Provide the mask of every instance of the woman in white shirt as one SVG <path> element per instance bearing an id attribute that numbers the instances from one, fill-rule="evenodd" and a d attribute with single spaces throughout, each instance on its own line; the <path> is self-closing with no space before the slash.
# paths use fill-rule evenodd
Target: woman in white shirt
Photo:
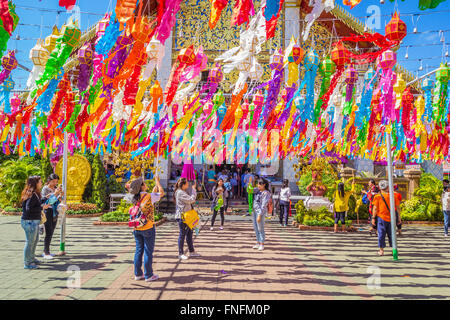
<path id="1" fill-rule="evenodd" d="M 280 191 L 279 203 L 280 207 L 279 220 L 280 218 L 280 226 L 282 226 L 286 227 L 288 223 L 288 217 L 290 205 L 290 201 L 291 191 L 289 187 L 289 182 L 286 178 L 285 180 L 284 178 L 282 187 Z M 284 220 L 284 225 L 283 223 Z"/>

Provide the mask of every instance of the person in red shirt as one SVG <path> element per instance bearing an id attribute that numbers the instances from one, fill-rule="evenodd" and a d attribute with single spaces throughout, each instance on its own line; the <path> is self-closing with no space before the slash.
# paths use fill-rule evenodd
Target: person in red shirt
<path id="1" fill-rule="evenodd" d="M 381 192 L 374 197 L 373 202 L 373 209 L 372 224 L 375 224 L 375 219 L 378 218 L 377 226 L 378 234 L 378 242 L 379 250 L 378 255 L 380 256 L 384 255 L 384 248 L 386 247 L 385 240 L 386 234 L 387 234 L 390 246 L 392 247 L 391 220 L 389 204 L 390 200 L 389 196 L 388 183 L 386 180 L 381 180 L 379 185 Z M 398 197 L 394 197 L 395 203 L 395 208 L 397 212 L 400 212 L 400 203 Z"/>

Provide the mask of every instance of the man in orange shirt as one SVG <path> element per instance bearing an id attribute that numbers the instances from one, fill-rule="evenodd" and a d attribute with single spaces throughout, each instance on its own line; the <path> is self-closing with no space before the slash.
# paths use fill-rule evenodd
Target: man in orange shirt
<path id="1" fill-rule="evenodd" d="M 373 202 L 373 209 L 372 224 L 375 224 L 375 218 L 378 217 L 378 223 L 377 227 L 378 233 L 378 244 L 380 249 L 378 253 L 379 257 L 380 256 L 384 255 L 384 248 L 386 247 L 385 238 L 387 233 L 390 247 L 392 247 L 391 220 L 389 204 L 390 199 L 389 197 L 388 182 L 385 180 L 381 180 L 379 185 L 381 192 L 374 197 Z M 395 208 L 398 213 L 400 213 L 400 202 L 398 197 L 394 197 L 395 201 Z"/>

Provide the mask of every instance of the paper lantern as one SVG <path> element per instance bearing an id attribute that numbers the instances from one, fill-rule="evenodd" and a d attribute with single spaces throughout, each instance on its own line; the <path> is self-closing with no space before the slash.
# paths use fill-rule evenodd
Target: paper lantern
<path id="1" fill-rule="evenodd" d="M 405 90 L 404 91 L 402 95 L 402 102 L 406 103 L 407 104 L 412 104 L 414 101 L 414 97 L 409 88 Z"/>
<path id="2" fill-rule="evenodd" d="M 225 99 L 223 95 L 222 91 L 220 91 L 214 95 L 212 101 L 216 106 L 221 105 L 225 102 Z"/>
<path id="3" fill-rule="evenodd" d="M 255 63 L 254 63 L 250 69 L 249 74 L 250 79 L 257 81 L 263 76 L 264 71 L 262 66 L 257 62 Z"/>
<path id="4" fill-rule="evenodd" d="M 404 91 L 406 87 L 406 82 L 401 75 L 399 75 L 395 84 L 393 87 L 395 93 L 399 95 L 401 95 Z"/>
<path id="5" fill-rule="evenodd" d="M 255 104 L 257 106 L 262 106 L 264 102 L 264 97 L 262 93 L 258 90 L 256 94 L 254 95 L 253 100 L 253 104 Z"/>
<path id="6" fill-rule="evenodd" d="M 305 55 L 304 60 L 304 65 L 306 70 L 310 70 L 311 69 L 315 66 L 319 65 L 319 58 L 317 52 L 313 49 L 314 50 L 309 50 L 307 54 Z"/>
<path id="7" fill-rule="evenodd" d="M 364 80 L 367 81 L 371 80 L 374 76 L 375 75 L 375 71 L 371 65 L 365 73 L 364 76 Z"/>
<path id="8" fill-rule="evenodd" d="M 152 38 L 148 45 L 146 49 L 147 53 L 149 59 L 157 59 L 158 57 L 159 51 L 160 53 L 161 42 L 155 38 Z"/>
<path id="9" fill-rule="evenodd" d="M 64 7 L 68 10 L 72 10 L 72 9 L 76 2 L 76 0 L 59 0 L 59 6 Z"/>
<path id="10" fill-rule="evenodd" d="M 294 100 L 293 102 L 298 111 L 299 110 L 303 110 L 303 108 L 305 104 L 305 97 L 302 95 L 298 95 L 294 98 Z"/>
<path id="11" fill-rule="evenodd" d="M 331 60 L 329 56 L 327 56 L 321 63 L 321 68 L 324 73 L 333 74 L 335 71 L 336 66 L 334 62 Z"/>
<path id="12" fill-rule="evenodd" d="M 210 82 L 219 83 L 223 80 L 223 73 L 222 71 L 219 63 L 216 63 L 214 67 L 210 70 L 208 75 L 208 79 Z"/>
<path id="13" fill-rule="evenodd" d="M 422 86 L 421 86 L 424 91 L 431 90 L 434 88 L 434 81 L 430 78 L 429 77 L 425 78 L 422 82 Z"/>
<path id="14" fill-rule="evenodd" d="M 357 82 L 358 78 L 358 74 L 357 70 L 352 67 L 354 66 L 351 66 L 344 71 L 345 82 L 348 84 L 354 84 Z"/>
<path id="15" fill-rule="evenodd" d="M 13 90 L 15 86 L 15 82 L 12 79 L 10 75 L 3 83 L 2 86 L 1 84 L 3 90 L 9 91 Z"/>
<path id="16" fill-rule="evenodd" d="M 87 64 L 87 65 L 91 64 L 93 57 L 93 50 L 90 44 L 91 43 L 87 43 L 81 47 L 78 51 L 78 59 L 81 65 L 82 64 Z"/>
<path id="17" fill-rule="evenodd" d="M 304 50 L 298 45 L 297 44 L 293 46 L 291 54 L 288 56 L 288 60 L 289 62 L 293 62 L 297 64 L 300 64 L 303 59 L 304 54 Z"/>
<path id="18" fill-rule="evenodd" d="M 407 27 L 405 23 L 401 20 L 399 18 L 397 12 L 395 12 L 390 22 L 386 25 L 385 30 L 385 34 L 386 38 L 392 41 L 400 41 L 406 36 L 407 32 Z"/>
<path id="19" fill-rule="evenodd" d="M 332 60 L 336 65 L 338 67 L 342 66 L 349 62 L 350 60 L 348 56 L 348 52 L 345 48 L 342 43 L 339 42 L 332 50 L 331 53 L 331 58 Z"/>
<path id="20" fill-rule="evenodd" d="M 117 18 L 121 25 L 127 24 L 132 18 L 133 17 L 133 13 L 136 7 L 136 4 L 137 0 L 118 0 L 116 6 L 115 11 Z"/>
<path id="21" fill-rule="evenodd" d="M 50 35 L 45 38 L 44 47 L 48 52 L 52 52 L 56 45 L 56 41 L 60 35 L 60 33 L 57 27 L 58 26 L 54 26 Z"/>
<path id="22" fill-rule="evenodd" d="M 271 70 L 275 71 L 279 71 L 283 69 L 283 62 L 284 56 L 281 50 L 280 48 L 280 50 L 276 50 L 272 56 L 270 58 L 270 66 Z"/>
<path id="23" fill-rule="evenodd" d="M 43 46 L 43 41 L 39 39 L 36 44 L 30 51 L 29 58 L 33 63 L 34 65 L 39 66 L 45 66 L 46 63 L 49 57 L 49 52 Z"/>
<path id="24" fill-rule="evenodd" d="M 383 69 L 390 69 L 394 67 L 397 61 L 396 54 L 396 53 L 391 50 L 386 50 L 380 55 L 379 62 L 379 66 Z"/>
<path id="25" fill-rule="evenodd" d="M 193 44 L 191 46 L 181 49 L 177 59 L 178 59 L 180 63 L 191 64 L 195 61 L 196 57 Z"/>
<path id="26" fill-rule="evenodd" d="M 436 80 L 439 81 L 443 82 L 446 85 L 450 78 L 450 69 L 447 64 L 448 63 L 441 63 L 440 67 L 439 68 L 436 72 Z"/>
<path id="27" fill-rule="evenodd" d="M 105 33 L 106 29 L 107 28 L 109 24 L 110 18 L 109 14 L 107 14 L 97 23 L 96 30 L 96 34 L 99 40 Z"/>
<path id="28" fill-rule="evenodd" d="M 77 23 L 75 23 L 71 20 L 66 24 L 62 27 L 61 32 L 62 38 L 62 42 L 65 43 L 71 47 L 75 47 L 78 43 L 79 40 L 81 36 L 81 32 L 77 25 Z"/>

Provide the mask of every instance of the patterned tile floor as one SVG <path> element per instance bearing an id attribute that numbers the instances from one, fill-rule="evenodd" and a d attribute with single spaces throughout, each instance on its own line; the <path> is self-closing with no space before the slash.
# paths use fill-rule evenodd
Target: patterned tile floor
<path id="1" fill-rule="evenodd" d="M 20 217 L 0 216 L 0 299 L 221 299 L 261 299 L 265 300 L 284 299 L 450 299 L 450 239 L 443 237 L 442 227 L 429 227 L 405 226 L 405 236 L 399 239 L 400 260 L 395 263 L 390 255 L 377 257 L 377 240 L 366 233 L 334 233 L 315 231 L 301 231 L 292 227 L 283 228 L 273 221 L 266 221 L 266 248 L 263 252 L 253 251 L 254 235 L 249 217 L 226 216 L 225 230 L 209 230 L 209 217 L 203 217 L 201 231 L 194 241 L 196 249 L 203 256 L 183 261 L 177 260 L 177 246 L 178 228 L 175 222 L 170 221 L 157 228 L 157 237 L 154 258 L 154 269 L 161 279 L 152 283 L 134 280 L 133 269 L 134 240 L 128 227 L 93 226 L 94 219 L 68 219 L 67 256 L 43 262 L 38 270 L 23 270 L 22 255 L 25 237 L 20 225 Z M 81 277 L 80 288 L 68 288 L 69 268 L 79 268 Z M 368 279 L 373 279 L 373 274 L 367 270 L 380 270 L 380 288 L 367 287 Z M 59 241 L 59 230 L 55 232 L 52 248 L 56 254 Z M 42 253 L 43 243 L 41 239 L 36 253 Z"/>

